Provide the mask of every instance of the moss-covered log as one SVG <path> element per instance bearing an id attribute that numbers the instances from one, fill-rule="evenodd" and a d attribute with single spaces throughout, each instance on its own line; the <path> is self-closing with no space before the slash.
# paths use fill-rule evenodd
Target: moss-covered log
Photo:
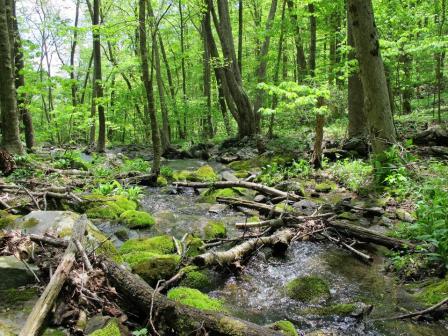
<path id="1" fill-rule="evenodd" d="M 176 302 L 168 299 L 163 295 L 155 292 L 149 285 L 138 276 L 120 267 L 115 263 L 109 260 L 104 260 L 102 263 L 103 268 L 108 277 L 116 287 L 119 293 L 134 305 L 146 319 L 150 312 L 151 306 L 153 306 L 153 313 L 152 318 L 159 334 L 164 335 L 169 335 L 173 334 L 173 330 L 179 335 L 186 335 L 190 334 L 196 330 L 205 329 L 209 335 L 214 336 L 239 335 L 243 336 L 282 336 L 281 332 L 264 327 L 218 312 L 211 312 L 199 310 Z"/>

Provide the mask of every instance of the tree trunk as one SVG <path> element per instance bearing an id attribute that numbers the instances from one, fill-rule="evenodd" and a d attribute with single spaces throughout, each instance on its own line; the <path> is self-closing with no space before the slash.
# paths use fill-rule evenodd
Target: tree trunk
<path id="1" fill-rule="evenodd" d="M 315 139 L 313 153 L 311 161 L 312 164 L 315 169 L 319 169 L 322 168 L 322 152 L 323 138 L 325 119 L 324 115 L 320 114 L 319 113 L 316 117 Z"/>
<path id="2" fill-rule="evenodd" d="M 152 141 L 154 159 L 153 157 L 153 164 L 151 168 L 151 173 L 154 177 L 153 183 L 155 182 L 160 172 L 160 161 L 161 157 L 160 140 L 159 132 L 157 122 L 154 100 L 152 76 L 150 76 L 148 61 L 147 36 L 146 31 L 146 0 L 139 0 L 139 34 L 140 52 L 142 71 L 142 78 L 145 89 L 149 117 L 150 121 Z"/>
<path id="3" fill-rule="evenodd" d="M 412 111 L 411 103 L 412 95 L 412 80 L 411 76 L 412 66 L 412 56 L 404 51 L 403 50 L 400 56 L 400 60 L 402 64 L 404 77 L 403 77 L 402 100 L 402 114 L 410 114 Z"/>
<path id="4" fill-rule="evenodd" d="M 374 14 L 371 0 L 348 0 L 348 7 L 353 29 L 352 30 L 356 48 L 357 56 L 360 66 L 361 77 L 365 98 L 365 107 L 368 121 L 369 131 L 369 135 L 374 153 L 380 153 L 395 143 L 395 131 L 390 107 L 389 96 L 382 57 L 380 52 L 379 39 L 374 20 Z"/>
<path id="5" fill-rule="evenodd" d="M 277 8 L 277 0 L 272 0 L 270 9 L 266 23 L 265 32 L 266 36 L 261 48 L 259 57 L 260 61 L 256 73 L 258 83 L 266 82 L 267 59 L 267 55 L 269 50 L 272 24 L 275 17 L 276 12 Z M 263 106 L 263 102 L 264 90 L 257 90 L 255 99 L 254 104 L 254 114 L 257 120 L 257 127 L 261 128 L 261 114 L 258 110 Z M 261 130 L 259 128 L 258 132 Z"/>
<path id="6" fill-rule="evenodd" d="M 106 126 L 104 105 L 101 101 L 104 95 L 103 90 L 102 79 L 101 56 L 100 27 L 100 22 L 99 18 L 100 14 L 100 0 L 93 0 L 93 22 L 92 20 L 93 28 L 93 40 L 94 62 L 94 85 L 93 85 L 95 93 L 96 104 L 98 112 L 98 119 L 99 123 L 98 132 L 98 137 L 96 150 L 101 153 L 105 151 L 106 139 Z"/>
<path id="7" fill-rule="evenodd" d="M 289 14 L 293 28 L 295 33 L 294 35 L 294 39 L 296 50 L 296 63 L 297 81 L 301 83 L 306 76 L 307 74 L 307 65 L 306 58 L 303 47 L 302 36 L 299 24 L 298 23 L 298 17 L 296 12 L 296 8 L 293 0 L 287 0 Z"/>
<path id="8" fill-rule="evenodd" d="M 203 119 L 203 138 L 206 139 L 212 138 L 214 133 L 213 128 L 212 117 L 211 94 L 211 74 L 210 61 L 211 63 L 210 54 L 210 49 L 208 46 L 208 40 L 205 31 L 207 26 L 206 21 L 210 21 L 210 14 L 206 13 L 205 12 L 202 24 L 201 38 L 203 42 L 204 53 L 203 54 L 203 90 L 204 96 L 206 103 L 206 113 Z M 210 26 L 210 22 L 208 23 Z"/>
<path id="9" fill-rule="evenodd" d="M 16 5 L 15 1 L 12 2 L 13 10 L 13 16 L 14 44 L 15 70 L 15 77 L 16 91 L 20 88 L 25 86 L 25 78 L 23 73 L 24 69 L 24 61 L 23 57 L 21 39 L 18 26 L 16 11 Z M 17 92 L 17 102 L 19 117 L 21 117 L 24 125 L 25 141 L 27 149 L 31 151 L 34 145 L 34 134 L 32 118 L 30 113 L 26 105 L 26 94 Z"/>
<path id="10" fill-rule="evenodd" d="M 2 146 L 9 152 L 13 154 L 23 154 L 23 149 L 19 134 L 19 123 L 16 92 L 14 77 L 14 67 L 13 52 L 12 27 L 12 0 L 0 0 L 0 86 L 1 125 L 2 133 Z"/>
<path id="11" fill-rule="evenodd" d="M 185 139 L 187 131 L 187 119 L 186 115 L 187 101 L 186 79 L 185 56 L 185 52 L 184 29 L 184 21 L 182 5 L 182 1 L 179 0 L 178 4 L 179 8 L 180 26 L 180 33 L 181 55 L 181 61 L 182 83 L 182 95 L 183 109 L 182 107 L 183 115 L 183 128 L 181 136 L 181 139 Z"/>
<path id="12" fill-rule="evenodd" d="M 358 138 L 362 139 L 367 136 L 367 121 L 364 108 L 364 96 L 362 84 L 358 68 L 355 71 L 351 70 L 348 80 L 348 139 Z M 347 39 L 350 49 L 348 53 L 348 62 L 356 59 L 355 45 L 352 33 L 352 27 L 349 14 L 347 11 Z"/>
<path id="13" fill-rule="evenodd" d="M 315 10 L 315 6 L 313 3 L 309 3 L 311 4 L 308 4 L 308 10 L 310 15 L 309 18 L 310 41 L 309 50 L 309 62 L 308 60 L 310 74 L 313 78 L 315 76 L 316 62 L 317 35 L 317 20 Z"/>
<path id="14" fill-rule="evenodd" d="M 239 22 L 238 29 L 238 65 L 240 73 L 242 74 L 242 59 L 243 39 L 243 1 L 239 0 L 238 5 L 238 24 Z"/>

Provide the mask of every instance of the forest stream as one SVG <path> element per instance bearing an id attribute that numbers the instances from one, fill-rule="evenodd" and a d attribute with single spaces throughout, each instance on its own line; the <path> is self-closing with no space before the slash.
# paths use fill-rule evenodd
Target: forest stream
<path id="1" fill-rule="evenodd" d="M 383 321 L 376 320 L 419 309 L 420 305 L 412 296 L 391 277 L 385 273 L 384 248 L 369 247 L 368 251 L 374 260 L 369 264 L 365 263 L 341 248 L 327 242 L 311 241 L 292 242 L 284 257 L 275 257 L 268 248 L 257 249 L 239 275 L 230 271 L 209 271 L 210 282 L 208 289 L 210 297 L 221 299 L 226 310 L 234 316 L 262 325 L 266 325 L 279 320 L 287 320 L 293 323 L 300 335 L 424 335 L 439 336 L 446 335 L 447 327 L 444 323 L 438 322 L 417 324 L 409 320 Z M 223 221 L 228 229 L 227 234 L 229 238 L 237 237 L 240 233 L 234 227 L 234 223 L 244 221 L 248 215 L 233 209 L 199 201 L 198 196 L 191 188 L 176 188 L 172 186 L 165 187 L 146 187 L 140 202 L 141 209 L 150 213 L 155 217 L 155 225 L 148 229 L 133 230 L 114 222 L 99 220 L 93 222 L 106 236 L 110 236 L 118 249 L 123 243 L 114 233 L 126 231 L 127 238 L 142 238 L 163 235 L 171 235 L 180 240 L 185 233 L 201 231 L 210 220 Z M 298 302 L 287 297 L 284 288 L 286 284 L 294 278 L 315 275 L 322 277 L 329 285 L 331 299 L 311 304 Z M 33 295 L 19 305 L 6 306 L 2 305 L 0 312 L 0 335 L 8 335 L 5 331 L 18 332 L 23 325 L 27 314 L 35 303 L 37 296 Z M 170 160 L 164 164 L 176 170 L 194 170 L 206 164 L 211 165 L 217 173 L 234 172 L 224 164 L 192 160 Z M 14 274 L 7 275 L 7 279 L 13 278 L 10 284 L 2 282 L 1 289 L 25 284 L 33 280 L 31 276 L 23 277 L 23 273 L 18 272 L 14 279 Z M 346 191 L 337 191 L 320 195 L 321 202 L 332 202 L 348 195 Z M 338 311 L 351 304 L 359 305 L 357 315 L 348 315 Z"/>

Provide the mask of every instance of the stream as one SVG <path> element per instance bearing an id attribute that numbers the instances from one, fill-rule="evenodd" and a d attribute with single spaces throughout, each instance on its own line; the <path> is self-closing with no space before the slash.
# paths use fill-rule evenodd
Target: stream
<path id="1" fill-rule="evenodd" d="M 368 321 L 416 310 L 422 308 L 409 294 L 384 272 L 384 250 L 372 248 L 369 252 L 374 258 L 372 265 L 367 265 L 343 250 L 326 242 L 296 241 L 289 248 L 284 258 L 273 257 L 269 249 L 261 249 L 254 254 L 238 277 L 229 273 L 224 276 L 217 274 L 213 289 L 208 295 L 224 300 L 227 310 L 239 317 L 260 324 L 267 324 L 280 320 L 288 320 L 294 323 L 301 335 L 402 335 L 443 336 L 447 335 L 448 326 L 442 322 L 431 323 L 404 321 Z M 128 230 L 129 238 L 145 237 L 163 234 L 173 235 L 180 239 L 187 232 L 197 232 L 211 219 L 218 219 L 226 222 L 229 238 L 240 235 L 234 227 L 235 222 L 245 221 L 246 216 L 242 213 L 228 208 L 218 214 L 208 211 L 213 204 L 198 203 L 198 196 L 191 190 L 187 189 L 178 194 L 172 186 L 161 188 L 146 188 L 140 203 L 142 209 L 153 214 L 157 222 L 150 230 Z M 310 313 L 310 309 L 320 306 L 299 303 L 288 298 L 284 292 L 285 283 L 297 277 L 307 275 L 319 275 L 329 283 L 331 294 L 331 304 L 362 302 L 373 305 L 373 310 L 364 323 L 354 318 L 329 315 L 324 317 Z M 2 320 L 20 324 L 33 302 L 15 312 L 0 305 L 0 336 Z M 199 160 L 175 160 L 165 162 L 166 165 L 178 170 L 183 169 L 193 170 L 206 163 Z M 109 222 L 95 223 L 107 236 L 125 227 Z M 223 164 L 211 163 L 214 169 L 220 173 L 228 168 Z M 118 248 L 122 242 L 114 236 L 113 240 Z"/>

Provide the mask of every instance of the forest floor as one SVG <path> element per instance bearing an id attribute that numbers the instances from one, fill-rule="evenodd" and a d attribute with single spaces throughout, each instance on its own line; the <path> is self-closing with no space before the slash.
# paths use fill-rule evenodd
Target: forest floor
<path id="1" fill-rule="evenodd" d="M 323 168 L 315 172 L 308 163 L 310 153 L 283 137 L 269 142 L 228 141 L 220 145 L 197 145 L 182 154 L 188 158 L 164 160 L 157 187 L 145 187 L 145 174 L 149 169 L 150 152 L 139 146 L 115 147 L 103 155 L 85 154 L 78 149 L 42 148 L 31 154 L 16 158 L 16 171 L 1 180 L 0 259 L 0 334 L 13 335 L 18 333 L 57 264 L 57 253 L 39 244 L 32 245 L 33 252 L 22 247 L 26 235 L 68 239 L 79 214 L 86 214 L 90 222 L 87 232 L 92 241 L 86 248 L 88 255 L 106 255 L 139 275 L 154 288 L 161 286 L 169 299 L 207 311 L 220 312 L 291 335 L 447 335 L 446 305 L 413 318 L 390 318 L 432 307 L 448 297 L 446 219 L 448 167 L 446 146 L 396 147 L 388 152 L 380 170 L 375 159 L 363 160 L 337 148 L 328 141 Z M 97 276 L 96 290 L 102 304 L 93 303 L 89 295 L 72 295 L 84 273 L 83 262 L 79 260 L 59 298 L 56 311 L 50 314 L 46 335 L 73 333 L 100 335 L 153 334 L 164 327 L 155 319 L 147 319 L 112 294 L 107 280 Z M 278 233 L 287 235 L 287 250 L 280 256 L 275 253 L 278 241 L 268 241 Z M 85 323 L 79 326 L 85 312 Z M 228 250 L 234 254 L 219 254 Z M 397 128 L 410 122 L 405 120 Z"/>

